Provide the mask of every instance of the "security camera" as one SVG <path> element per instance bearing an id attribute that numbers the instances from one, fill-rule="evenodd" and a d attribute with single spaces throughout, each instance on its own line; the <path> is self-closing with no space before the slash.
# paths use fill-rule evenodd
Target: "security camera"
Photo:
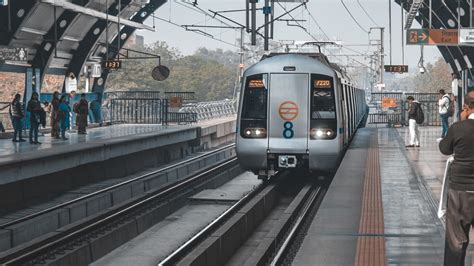
<path id="1" fill-rule="evenodd" d="M 419 71 L 422 75 L 423 74 L 427 71 L 426 70 L 423 66 L 419 68 Z"/>

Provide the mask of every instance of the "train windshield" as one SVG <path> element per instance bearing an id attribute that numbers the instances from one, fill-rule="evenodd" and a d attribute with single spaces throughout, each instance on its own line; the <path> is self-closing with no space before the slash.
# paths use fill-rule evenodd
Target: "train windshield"
<path id="1" fill-rule="evenodd" d="M 268 92 L 266 84 L 267 74 L 260 74 L 247 77 L 243 100 L 242 119 L 267 119 L 267 96 Z"/>
<path id="2" fill-rule="evenodd" d="M 336 110 L 334 90 L 333 78 L 329 76 L 313 74 L 311 76 L 312 87 L 311 90 L 311 119 L 313 120 L 336 119 Z"/>

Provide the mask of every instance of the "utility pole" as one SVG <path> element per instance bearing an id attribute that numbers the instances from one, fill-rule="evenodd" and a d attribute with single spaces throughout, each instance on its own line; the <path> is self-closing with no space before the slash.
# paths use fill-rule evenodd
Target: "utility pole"
<path id="1" fill-rule="evenodd" d="M 380 56 L 381 60 L 380 65 L 380 84 L 384 84 L 384 48 L 384 29 L 382 26 L 380 29 L 381 34 L 380 51 Z"/>
<path id="2" fill-rule="evenodd" d="M 239 73 L 239 77 L 238 79 L 239 83 L 237 86 L 237 90 L 236 96 L 238 100 L 240 97 L 240 89 L 242 85 L 242 81 L 244 68 L 244 50 L 245 52 L 244 34 L 245 28 L 242 27 L 241 29 L 240 44 L 240 54 Z M 235 92 L 234 94 L 234 99 L 235 97 Z"/>
<path id="3" fill-rule="evenodd" d="M 269 0 L 265 0 L 264 13 L 265 18 L 264 37 L 264 50 L 267 51 L 269 50 L 269 21 L 271 12 L 269 4 Z"/>
<path id="4" fill-rule="evenodd" d="M 384 61 L 385 57 L 384 50 L 384 32 L 385 28 L 383 27 L 371 27 L 369 33 L 374 29 L 380 30 L 380 52 L 379 57 L 380 61 L 379 70 L 379 84 L 384 84 L 384 71 L 385 73 L 384 66 Z"/>

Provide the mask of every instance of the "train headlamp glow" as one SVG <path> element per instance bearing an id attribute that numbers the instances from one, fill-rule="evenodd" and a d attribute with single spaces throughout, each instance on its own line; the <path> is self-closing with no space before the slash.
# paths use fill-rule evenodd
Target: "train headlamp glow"
<path id="1" fill-rule="evenodd" d="M 246 138 L 266 138 L 267 133 L 265 128 L 247 128 L 243 131 L 245 139 Z"/>
<path id="2" fill-rule="evenodd" d="M 334 138 L 335 134 L 334 130 L 322 128 L 320 129 L 313 128 L 310 132 L 310 138 L 313 139 L 330 139 Z"/>

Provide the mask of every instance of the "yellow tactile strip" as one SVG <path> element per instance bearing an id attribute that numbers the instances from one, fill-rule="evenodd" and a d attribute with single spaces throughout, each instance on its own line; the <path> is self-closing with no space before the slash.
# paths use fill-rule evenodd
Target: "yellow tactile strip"
<path id="1" fill-rule="evenodd" d="M 368 158 L 366 167 L 361 215 L 358 240 L 355 261 L 355 266 L 380 266 L 387 265 L 386 260 L 385 240 L 384 235 L 384 222 L 382 196 L 378 146 L 378 139 L 376 133 L 372 135 L 370 146 L 368 152 Z"/>

